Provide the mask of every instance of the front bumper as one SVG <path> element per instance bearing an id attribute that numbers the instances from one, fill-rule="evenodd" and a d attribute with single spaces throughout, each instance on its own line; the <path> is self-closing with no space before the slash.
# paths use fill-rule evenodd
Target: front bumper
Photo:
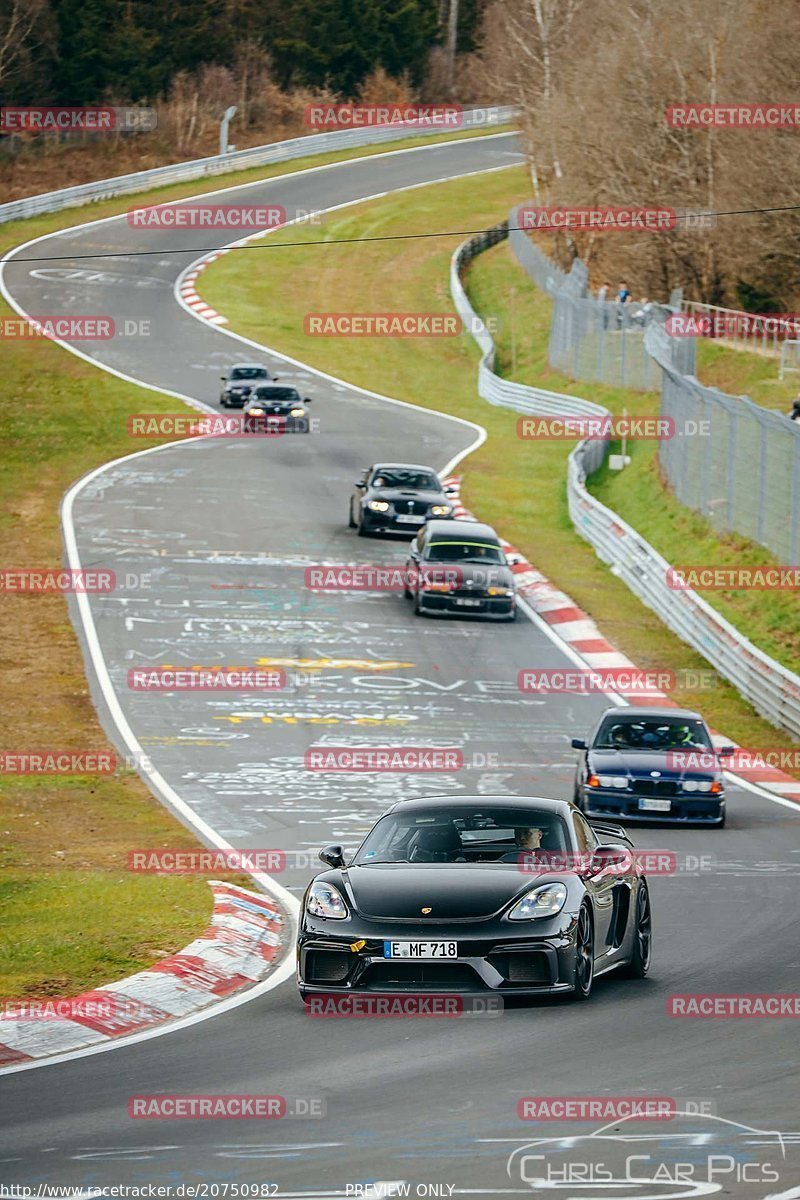
<path id="1" fill-rule="evenodd" d="M 596 818 L 613 817 L 624 822 L 662 822 L 713 825 L 722 824 L 725 812 L 725 795 L 692 795 L 680 794 L 670 797 L 657 797 L 669 801 L 670 807 L 668 811 L 661 811 L 641 809 L 639 805 L 639 797 L 635 791 L 624 792 L 583 787 L 584 811 L 587 816 Z"/>
<path id="2" fill-rule="evenodd" d="M 297 983 L 301 993 L 316 994 L 378 993 L 383 994 L 454 994 L 489 993 L 507 996 L 556 994 L 570 991 L 574 982 L 576 921 L 574 915 L 560 913 L 558 917 L 542 923 L 548 928 L 537 935 L 517 933 L 509 924 L 476 937 L 473 925 L 468 934 L 456 924 L 416 926 L 405 922 L 388 922 L 381 928 L 378 922 L 351 918 L 345 936 L 320 930 L 322 922 L 306 920 L 298 941 Z M 458 942 L 458 958 L 434 960 L 394 959 L 384 956 L 384 941 L 410 941 L 431 939 Z M 362 940 L 366 944 L 355 951 L 350 947 Z"/>
<path id="3" fill-rule="evenodd" d="M 279 415 L 271 415 L 265 418 L 257 418 L 249 419 L 245 417 L 244 428 L 246 433 L 254 434 L 262 434 L 269 436 L 278 436 L 283 434 L 302 433 L 308 433 L 310 428 L 308 417 L 299 418 L 283 417 Z"/>
<path id="4" fill-rule="evenodd" d="M 450 593 L 442 593 L 422 591 L 419 595 L 418 604 L 419 611 L 427 615 L 480 616 L 492 619 L 507 620 L 515 611 L 516 599 L 514 595 L 503 597 L 491 597 L 478 593 L 473 595 L 468 592 Z"/>
<path id="5" fill-rule="evenodd" d="M 372 533 L 398 533 L 412 537 L 416 535 L 428 519 L 427 515 L 422 515 L 419 521 L 411 522 L 399 521 L 397 514 L 390 512 L 375 512 L 365 508 L 363 514 L 363 522 L 365 529 Z"/>

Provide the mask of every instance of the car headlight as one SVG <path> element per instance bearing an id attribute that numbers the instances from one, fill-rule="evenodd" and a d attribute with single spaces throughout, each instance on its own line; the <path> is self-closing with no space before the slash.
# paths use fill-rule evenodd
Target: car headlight
<path id="1" fill-rule="evenodd" d="M 368 502 L 368 508 L 373 511 L 380 512 L 388 511 L 390 506 L 388 502 L 373 500 Z"/>
<path id="2" fill-rule="evenodd" d="M 436 505 L 431 507 L 431 515 L 440 517 L 449 515 L 452 511 L 452 507 L 448 505 Z"/>
<path id="3" fill-rule="evenodd" d="M 722 785 L 719 781 L 703 780 L 684 780 L 681 785 L 684 792 L 693 792 L 712 793 L 716 794 L 722 791 Z"/>
<path id="4" fill-rule="evenodd" d="M 509 596 L 513 594 L 513 588 L 502 586 L 492 586 L 487 589 L 487 594 L 490 596 Z"/>
<path id="5" fill-rule="evenodd" d="M 446 582 L 430 581 L 423 579 L 422 586 L 425 591 L 432 592 L 449 592 L 456 589 L 457 584 L 450 582 Z"/>
<path id="6" fill-rule="evenodd" d="M 613 776 L 601 775 L 599 778 L 599 785 L 604 788 L 627 788 L 629 782 L 627 776 Z"/>
<path id="7" fill-rule="evenodd" d="M 301 408 L 294 408 L 290 410 L 290 416 L 297 417 L 301 417 L 305 415 L 305 410 Z"/>
<path id="8" fill-rule="evenodd" d="M 306 903 L 307 911 L 314 916 L 332 919 L 345 919 L 348 915 L 348 911 L 340 892 L 332 885 L 327 883 L 314 881 L 310 886 Z"/>
<path id="9" fill-rule="evenodd" d="M 259 408 L 252 408 L 248 410 L 246 415 L 251 416 L 261 416 L 265 415 L 263 409 Z"/>
<path id="10" fill-rule="evenodd" d="M 515 920 L 539 919 L 553 916 L 560 912 L 563 907 L 567 897 L 567 888 L 563 883 L 557 882 L 540 886 L 530 891 L 517 902 L 508 914 L 510 919 Z"/>

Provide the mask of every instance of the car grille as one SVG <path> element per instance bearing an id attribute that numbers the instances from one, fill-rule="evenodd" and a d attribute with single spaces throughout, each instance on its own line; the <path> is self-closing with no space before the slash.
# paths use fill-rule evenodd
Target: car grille
<path id="1" fill-rule="evenodd" d="M 427 514 L 428 505 L 420 501 L 408 500 L 394 500 L 394 505 L 395 513 L 403 515 L 411 514 L 419 516 Z"/>
<path id="2" fill-rule="evenodd" d="M 634 779 L 632 782 L 632 790 L 641 796 L 652 796 L 671 797 L 679 794 L 679 786 L 676 781 L 645 779 Z"/>
<path id="3" fill-rule="evenodd" d="M 452 986 L 475 985 L 477 978 L 476 973 L 468 966 L 462 963 L 454 963 L 419 961 L 408 962 L 398 961 L 386 961 L 371 964 L 365 974 L 363 982 L 370 986 L 396 984 L 409 985 L 442 984 Z"/>
<path id="4" fill-rule="evenodd" d="M 552 982 L 549 961 L 545 954 L 537 953 L 510 952 L 490 955 L 488 961 L 508 983 L 549 986 Z"/>
<path id="5" fill-rule="evenodd" d="M 306 977 L 309 983 L 330 983 L 343 981 L 347 976 L 354 961 L 354 956 L 346 952 L 323 950 L 310 950 L 306 958 L 305 971 Z"/>

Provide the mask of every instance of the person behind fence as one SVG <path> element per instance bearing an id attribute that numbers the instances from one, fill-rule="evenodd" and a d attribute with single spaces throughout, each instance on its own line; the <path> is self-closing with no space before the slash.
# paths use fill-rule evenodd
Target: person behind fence
<path id="1" fill-rule="evenodd" d="M 647 324 L 648 316 L 653 306 L 652 302 L 646 297 L 642 297 L 635 312 L 632 315 L 632 320 L 638 324 L 644 326 Z"/>
<path id="2" fill-rule="evenodd" d="M 800 392 L 792 402 L 792 408 L 791 412 L 787 414 L 792 421 L 800 421 Z"/>
<path id="3" fill-rule="evenodd" d="M 617 301 L 617 325 L 622 329 L 624 322 L 624 318 L 623 307 L 630 302 L 631 294 L 624 279 L 620 284 L 616 299 Z"/>

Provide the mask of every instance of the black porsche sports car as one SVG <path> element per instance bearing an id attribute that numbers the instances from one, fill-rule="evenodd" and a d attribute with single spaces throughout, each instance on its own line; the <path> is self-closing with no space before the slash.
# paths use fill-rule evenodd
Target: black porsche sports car
<path id="1" fill-rule="evenodd" d="M 436 473 L 429 467 L 411 464 L 379 463 L 365 470 L 361 479 L 355 481 L 355 490 L 350 500 L 348 522 L 350 528 L 357 528 L 359 536 L 389 532 L 413 534 L 431 517 L 447 518 L 452 515 L 454 506 L 448 497 Z"/>
<path id="2" fill-rule="evenodd" d="M 254 388 L 251 398 L 244 407 L 244 428 L 247 433 L 274 430 L 284 432 L 308 433 L 310 429 L 310 418 L 307 406 L 311 401 L 310 397 L 302 398 L 295 388 L 269 385 Z"/>
<path id="3" fill-rule="evenodd" d="M 510 563 L 506 558 L 499 537 L 490 526 L 476 522 L 430 520 L 411 544 L 407 570 L 405 596 L 413 599 L 415 614 L 481 616 L 511 622 L 516 619 L 516 586 Z"/>
<path id="4" fill-rule="evenodd" d="M 733 746 L 714 747 L 708 728 L 699 713 L 674 708 L 612 707 L 603 713 L 587 741 L 572 738 L 572 747 L 582 751 L 575 778 L 575 802 L 585 814 L 602 819 L 608 817 L 627 821 L 662 820 L 723 826 L 725 822 L 725 780 L 718 758 L 733 754 Z"/>
<path id="5" fill-rule="evenodd" d="M 271 377 L 268 369 L 265 365 L 258 363 L 237 363 L 232 366 L 227 374 L 220 377 L 223 385 L 220 394 L 219 402 L 222 407 L 243 407 L 250 398 L 252 392 L 255 387 L 277 377 Z"/>
<path id="6" fill-rule="evenodd" d="M 583 1001 L 589 997 L 595 977 L 617 968 L 642 978 L 650 966 L 652 926 L 648 887 L 625 832 L 617 826 L 591 825 L 572 803 L 545 798 L 483 797 L 430 797 L 400 802 L 379 819 L 348 864 L 340 846 L 327 846 L 319 855 L 329 869 L 316 876 L 304 895 L 299 929 L 297 982 L 301 996 L 350 993 L 491 992 L 503 995 L 567 994 Z"/>

